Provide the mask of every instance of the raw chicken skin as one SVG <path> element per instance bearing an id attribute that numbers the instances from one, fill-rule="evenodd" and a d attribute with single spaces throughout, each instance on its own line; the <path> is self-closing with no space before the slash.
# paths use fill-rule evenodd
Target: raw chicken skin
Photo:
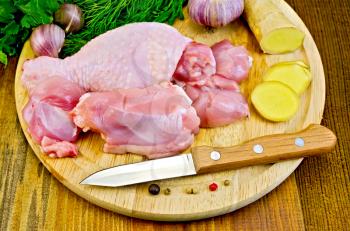
<path id="1" fill-rule="evenodd" d="M 72 119 L 68 112 L 73 109 L 78 102 L 80 97 L 85 92 L 78 85 L 68 80 L 61 79 L 56 77 L 41 81 L 39 85 L 30 91 L 30 99 L 23 110 L 23 117 L 28 126 L 28 131 L 37 143 L 41 144 L 43 151 L 51 154 L 52 157 L 57 156 L 61 157 L 66 156 L 77 156 L 77 150 L 74 144 L 68 142 L 74 142 L 78 136 L 79 130 L 72 120 Z"/>
<path id="2" fill-rule="evenodd" d="M 72 56 L 64 59 L 53 58 L 44 56 L 25 62 L 23 68 L 22 81 L 28 90 L 35 87 L 39 82 L 48 78 L 59 77 L 63 79 L 67 79 L 79 84 L 86 91 L 105 91 L 123 88 L 142 88 L 165 81 L 170 81 L 182 54 L 187 44 L 192 41 L 188 38 L 183 36 L 174 28 L 168 25 L 159 23 L 132 23 L 107 32 L 95 38 L 88 43 L 78 52 Z"/>
<path id="3" fill-rule="evenodd" d="M 238 83 L 244 80 L 248 77 L 249 70 L 251 66 L 251 61 L 247 51 L 243 46 L 234 47 L 228 40 L 223 40 L 219 42 L 212 46 L 212 50 L 216 61 L 216 74 L 219 74 L 229 79 L 235 80 Z"/>
<path id="4" fill-rule="evenodd" d="M 104 146 L 104 152 L 121 153 L 131 152 L 144 155 L 151 159 L 176 154 L 190 146 L 193 142 L 194 136 L 199 130 L 199 125 L 200 121 L 193 107 L 191 107 L 191 101 L 185 93 L 180 87 L 169 84 L 151 86 L 143 89 L 122 89 L 111 92 L 88 93 L 82 96 L 77 106 L 72 112 L 74 118 L 74 122 L 85 131 L 90 129 L 101 133 L 102 137 L 106 142 Z"/>
<path id="5" fill-rule="evenodd" d="M 227 125 L 240 119 L 249 116 L 249 108 L 247 103 L 244 97 L 236 90 L 226 90 L 215 88 L 205 87 L 207 86 L 199 87 L 195 87 L 187 84 L 186 88 L 186 92 L 193 101 L 192 105 L 195 109 L 201 121 L 200 126 L 203 127 L 215 127 Z"/>

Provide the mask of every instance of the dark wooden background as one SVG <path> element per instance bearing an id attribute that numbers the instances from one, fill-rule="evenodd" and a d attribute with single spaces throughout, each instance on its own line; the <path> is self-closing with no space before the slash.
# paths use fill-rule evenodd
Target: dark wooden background
<path id="1" fill-rule="evenodd" d="M 318 47 L 323 61 L 326 77 L 327 93 L 323 124 L 333 130 L 339 139 L 336 149 L 332 154 L 304 160 L 300 167 L 280 186 L 272 192 L 258 201 L 235 212 L 222 216 L 206 220 L 180 223 L 164 223 L 147 221 L 131 218 L 116 214 L 100 208 L 87 202 L 67 189 L 53 177 L 49 173 L 38 160 L 25 140 L 16 114 L 14 94 L 14 78 L 17 59 L 12 57 L 7 67 L 0 66 L 0 169 L 1 173 L 0 190 L 0 230 L 145 230 L 296 230 L 350 230 L 350 185 L 349 181 L 350 159 L 350 100 L 350 0 L 287 0 L 303 20 L 313 36 Z"/>

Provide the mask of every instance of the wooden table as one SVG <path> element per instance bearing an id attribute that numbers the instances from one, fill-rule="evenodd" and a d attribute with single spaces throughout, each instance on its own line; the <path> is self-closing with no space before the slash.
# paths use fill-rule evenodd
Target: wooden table
<path id="1" fill-rule="evenodd" d="M 44 168 L 28 145 L 23 134 L 16 114 L 14 94 L 14 77 L 17 59 L 12 57 L 7 67 L 0 66 L 0 169 L 1 173 L 0 194 L 0 230 L 142 230 L 276 230 L 350 230 L 350 182 L 349 178 L 350 164 L 350 58 L 350 1 L 338 0 L 288 0 L 287 2 L 292 6 L 304 21 L 314 38 L 321 54 L 326 75 L 327 93 L 323 124 L 333 130 L 338 137 L 338 145 L 332 154 L 304 160 L 300 167 L 281 185 L 269 194 L 258 201 L 235 212 L 222 216 L 206 220 L 182 223 L 165 223 L 146 221 L 127 217 L 113 213 L 93 205 L 71 192 L 60 183 Z"/>

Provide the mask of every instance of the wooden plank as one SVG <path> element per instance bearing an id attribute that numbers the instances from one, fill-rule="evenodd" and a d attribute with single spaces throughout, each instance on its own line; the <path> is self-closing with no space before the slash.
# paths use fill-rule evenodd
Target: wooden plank
<path id="1" fill-rule="evenodd" d="M 350 169 L 350 103 L 349 96 L 350 82 L 349 78 L 350 74 L 350 53 L 348 49 L 350 45 L 349 37 L 350 33 L 350 1 L 340 1 L 314 0 L 310 1 L 288 0 L 298 13 L 312 33 L 321 55 L 325 70 L 327 93 L 323 124 L 334 131 L 338 137 L 338 144 L 335 151 L 332 154 L 305 160 L 301 166 L 297 169 L 296 174 L 297 183 L 299 188 L 306 229 L 308 230 L 349 230 L 350 224 L 350 179 L 349 175 Z"/>

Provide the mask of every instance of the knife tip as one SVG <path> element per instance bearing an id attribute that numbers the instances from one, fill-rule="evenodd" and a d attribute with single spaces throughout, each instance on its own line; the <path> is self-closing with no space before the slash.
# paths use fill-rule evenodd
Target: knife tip
<path id="1" fill-rule="evenodd" d="M 83 185 L 89 185 L 89 182 L 87 178 L 84 179 L 78 184 Z"/>
<path id="2" fill-rule="evenodd" d="M 86 185 L 97 186 L 105 186 L 98 183 L 93 179 L 90 178 L 92 177 L 88 177 L 84 179 L 78 184 L 82 185 Z"/>

